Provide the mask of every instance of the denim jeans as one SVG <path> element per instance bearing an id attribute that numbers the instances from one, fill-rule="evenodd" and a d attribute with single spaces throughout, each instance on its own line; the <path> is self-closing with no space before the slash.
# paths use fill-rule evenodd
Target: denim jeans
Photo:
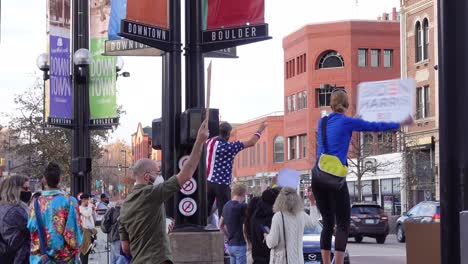
<path id="1" fill-rule="evenodd" d="M 125 264 L 126 262 L 124 257 L 120 255 L 120 250 L 121 244 L 119 240 L 112 242 L 110 242 L 111 247 L 110 256 L 110 263 L 113 264 Z"/>
<path id="2" fill-rule="evenodd" d="M 247 248 L 245 244 L 244 246 L 229 246 L 230 260 L 230 264 L 246 264 L 247 262 L 246 252 Z"/>

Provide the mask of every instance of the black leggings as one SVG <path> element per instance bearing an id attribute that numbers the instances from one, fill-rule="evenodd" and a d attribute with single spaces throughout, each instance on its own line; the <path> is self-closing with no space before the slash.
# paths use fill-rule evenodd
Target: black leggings
<path id="1" fill-rule="evenodd" d="M 321 235 L 320 244 L 322 250 L 331 250 L 332 237 L 334 230 L 336 218 L 335 250 L 338 251 L 345 252 L 349 233 L 351 208 L 350 207 L 350 200 L 348 188 L 346 183 L 339 191 L 330 191 L 324 188 L 317 183 L 314 183 L 314 173 L 312 179 L 312 190 L 314 194 L 318 208 L 322 216 L 323 228 Z"/>
<path id="2" fill-rule="evenodd" d="M 208 182 L 207 185 L 207 189 L 208 211 L 208 217 L 209 217 L 215 200 L 216 198 L 216 203 L 219 217 L 221 217 L 223 208 L 226 203 L 231 199 L 231 190 L 229 185 L 219 184 Z"/>

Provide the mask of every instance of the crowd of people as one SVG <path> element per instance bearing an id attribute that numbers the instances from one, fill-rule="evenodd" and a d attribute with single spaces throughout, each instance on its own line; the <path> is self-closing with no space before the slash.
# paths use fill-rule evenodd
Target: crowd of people
<path id="1" fill-rule="evenodd" d="M 132 169 L 135 182 L 134 188 L 123 202 L 118 202 L 115 207 L 110 207 L 108 194 L 101 195 L 101 203 L 94 205 L 89 194 L 80 194 L 76 199 L 60 189 L 61 170 L 58 164 L 51 162 L 46 166 L 42 180 L 43 190 L 33 196 L 29 188 L 29 178 L 21 176 L 11 176 L 0 182 L 0 260 L 4 263 L 87 263 L 95 241 L 98 226 L 107 234 L 110 245 L 111 262 L 119 264 L 132 263 L 172 263 L 172 256 L 167 235 L 173 225 L 168 223 L 164 205 L 194 175 L 205 147 L 207 151 L 207 190 L 210 219 L 218 219 L 213 214 L 218 213 L 220 220 L 211 222 L 225 235 L 230 263 L 274 264 L 283 263 L 290 264 L 303 263 L 302 238 L 305 228 L 323 225 L 320 242 L 323 263 L 331 264 L 332 235 L 335 234 L 335 264 L 343 264 L 349 229 L 350 218 L 349 193 L 344 180 L 347 170 L 346 160 L 352 131 L 381 131 L 397 129 L 402 125 L 412 123 L 411 118 L 401 123 L 385 123 L 367 122 L 358 118 L 347 117 L 345 113 L 349 106 L 347 93 L 339 88 L 331 93 L 331 106 L 333 113 L 321 119 L 318 125 L 317 162 L 312 171 L 312 185 L 308 189 L 310 204 L 309 214 L 304 211 L 304 202 L 295 188 L 273 184 L 258 197 L 251 197 L 244 185 L 232 183 L 232 170 L 234 157 L 244 149 L 255 146 L 267 124 L 263 123 L 248 141 L 229 141 L 232 126 L 225 122 L 220 123 L 220 135 L 209 139 L 207 120 L 201 124 L 191 154 L 178 174 L 171 177 L 167 175 L 163 178 L 155 161 L 148 159 L 138 160 Z"/>

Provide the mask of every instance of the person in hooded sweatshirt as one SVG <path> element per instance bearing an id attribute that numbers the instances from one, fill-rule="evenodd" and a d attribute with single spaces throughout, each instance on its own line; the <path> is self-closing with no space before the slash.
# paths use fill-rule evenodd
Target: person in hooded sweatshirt
<path id="1" fill-rule="evenodd" d="M 264 235 L 264 228 L 271 228 L 272 219 L 274 214 L 273 209 L 273 205 L 280 191 L 280 188 L 271 188 L 264 191 L 260 199 L 257 204 L 257 208 L 253 214 L 248 227 L 249 238 L 252 245 L 252 253 L 253 264 L 268 264 L 270 259 L 270 250 L 265 242 Z"/>

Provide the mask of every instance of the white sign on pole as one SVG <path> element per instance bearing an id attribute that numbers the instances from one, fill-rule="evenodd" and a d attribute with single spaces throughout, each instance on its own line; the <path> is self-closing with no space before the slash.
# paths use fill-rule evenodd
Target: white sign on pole
<path id="1" fill-rule="evenodd" d="M 190 216 L 194 215 L 197 210 L 197 205 L 194 199 L 190 198 L 185 198 L 181 200 L 179 204 L 179 210 L 182 215 L 186 216 Z"/>
<path id="2" fill-rule="evenodd" d="M 180 190 L 180 192 L 184 194 L 185 195 L 190 195 L 194 193 L 197 189 L 197 184 L 195 180 L 195 179 L 192 178 L 184 184 Z"/>
<path id="3" fill-rule="evenodd" d="M 413 116 L 415 88 L 416 84 L 415 80 L 411 79 L 393 79 L 395 80 L 390 80 L 374 82 L 365 82 L 358 85 L 357 116 L 367 121 L 378 122 L 401 122 Z"/>

